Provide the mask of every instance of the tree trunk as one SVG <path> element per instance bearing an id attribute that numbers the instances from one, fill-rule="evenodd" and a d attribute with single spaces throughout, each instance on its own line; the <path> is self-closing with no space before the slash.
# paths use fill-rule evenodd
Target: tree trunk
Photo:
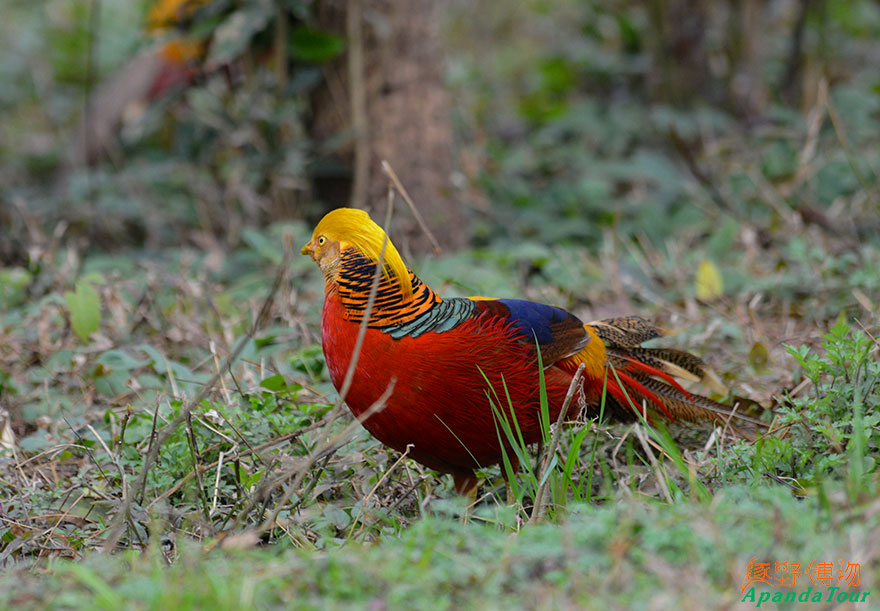
<path id="1" fill-rule="evenodd" d="M 380 168 L 383 159 L 390 163 L 443 248 L 454 249 L 463 245 L 465 238 L 461 207 L 451 188 L 452 160 L 452 141 L 450 119 L 451 100 L 444 83 L 440 14 L 443 4 L 428 0 L 354 0 L 343 3 L 327 0 L 319 6 L 319 26 L 347 36 L 347 56 L 327 70 L 328 86 L 316 95 L 313 133 L 318 143 L 348 128 L 352 133 L 353 145 L 337 154 L 353 170 L 347 180 L 323 180 L 316 184 L 318 196 L 334 206 L 349 205 L 365 208 L 380 219 L 387 205 L 388 180 Z M 431 247 L 403 202 L 398 198 L 392 235 L 397 244 L 405 250 L 425 252 Z"/>
<path id="2" fill-rule="evenodd" d="M 711 97 L 711 82 L 707 58 L 705 54 L 705 36 L 707 17 L 703 0 L 659 0 L 650 4 L 653 38 L 651 46 L 654 65 L 650 81 L 651 88 L 656 92 L 658 98 L 669 104 L 680 106 L 689 104 L 697 97 Z"/>

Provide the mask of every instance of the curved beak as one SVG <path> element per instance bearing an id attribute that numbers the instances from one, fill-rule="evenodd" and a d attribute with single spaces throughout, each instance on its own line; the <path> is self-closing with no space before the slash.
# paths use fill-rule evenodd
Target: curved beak
<path id="1" fill-rule="evenodd" d="M 310 255 L 310 256 L 314 254 L 314 252 L 311 246 L 311 241 L 302 247 L 301 252 L 302 255 Z"/>

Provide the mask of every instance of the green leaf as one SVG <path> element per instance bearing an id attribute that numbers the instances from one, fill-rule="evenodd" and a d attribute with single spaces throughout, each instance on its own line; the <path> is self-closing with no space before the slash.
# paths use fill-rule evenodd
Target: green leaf
<path id="1" fill-rule="evenodd" d="M 766 346 L 762 343 L 756 341 L 752 346 L 749 352 L 748 359 L 753 368 L 757 371 L 762 371 L 766 370 L 769 360 L 769 352 Z"/>
<path id="2" fill-rule="evenodd" d="M 260 386 L 268 390 L 275 392 L 279 391 L 285 388 L 285 380 L 283 375 L 277 374 L 265 379 L 260 382 Z"/>
<path id="3" fill-rule="evenodd" d="M 305 61 L 318 63 L 327 61 L 337 56 L 343 51 L 345 46 L 344 39 L 326 32 L 305 26 L 300 26 L 291 33 L 289 41 L 289 51 L 294 58 Z"/>
<path id="4" fill-rule="evenodd" d="M 341 530 L 345 528 L 350 524 L 351 518 L 344 510 L 338 507 L 330 505 L 324 510 L 324 517 L 338 529 Z"/>
<path id="5" fill-rule="evenodd" d="M 97 331 L 100 325 L 101 309 L 99 295 L 89 280 L 82 278 L 76 282 L 75 291 L 65 293 L 65 298 L 70 315 L 72 329 L 83 343 L 88 343 L 90 335 Z"/>
<path id="6" fill-rule="evenodd" d="M 258 349 L 264 348 L 270 346 L 274 344 L 277 337 L 277 334 L 272 333 L 260 338 L 255 337 L 254 340 L 255 347 Z"/>
<path id="7" fill-rule="evenodd" d="M 46 438 L 46 431 L 38 430 L 26 437 L 22 438 L 18 441 L 18 449 L 26 453 L 34 452 L 35 453 L 40 451 L 54 444 Z"/>
<path id="8" fill-rule="evenodd" d="M 18 267 L 12 267 L 10 268 L 0 268 L 0 286 L 18 290 L 24 289 L 32 280 L 33 276 L 26 269 Z"/>
<path id="9" fill-rule="evenodd" d="M 149 365 L 151 361 L 148 359 L 138 359 L 120 350 L 115 349 L 104 352 L 97 360 L 97 364 L 103 365 L 106 368 L 112 370 L 130 370 Z"/>
<path id="10" fill-rule="evenodd" d="M 695 293 L 698 300 L 705 301 L 710 301 L 715 299 L 723 294 L 723 283 L 721 274 L 717 267 L 710 261 L 704 260 L 700 264 L 695 276 Z"/>

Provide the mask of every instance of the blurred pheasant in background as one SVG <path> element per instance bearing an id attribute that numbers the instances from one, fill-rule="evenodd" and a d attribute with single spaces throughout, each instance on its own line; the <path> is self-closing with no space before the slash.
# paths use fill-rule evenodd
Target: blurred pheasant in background
<path id="1" fill-rule="evenodd" d="M 487 392 L 490 385 L 501 398 L 506 386 L 523 439 L 528 445 L 541 439 L 538 349 L 542 360 L 550 415 L 554 422 L 561 410 L 572 379 L 581 364 L 586 365 L 580 382 L 582 397 L 592 415 L 596 415 L 606 385 L 605 413 L 617 419 L 634 419 L 643 408 L 647 417 L 709 422 L 734 417 L 758 423 L 709 398 L 687 392 L 674 378 L 698 381 L 719 392 L 727 392 L 718 379 L 700 359 L 688 353 L 666 348 L 641 348 L 641 343 L 662 336 L 660 328 L 639 317 L 612 318 L 586 324 L 562 308 L 521 300 L 478 297 L 443 299 L 408 269 L 390 240 L 383 255 L 385 262 L 363 344 L 345 401 L 357 417 L 378 401 L 394 378 L 393 391 L 382 409 L 363 421 L 365 428 L 381 442 L 409 456 L 430 468 L 452 474 L 457 492 L 469 495 L 477 485 L 474 469 L 501 462 L 503 450 Z M 339 391 L 346 376 L 386 233 L 362 210 L 342 208 L 329 212 L 316 227 L 311 240 L 301 250 L 317 263 L 325 278 L 325 300 L 322 316 L 322 346 L 332 382 Z M 569 409 L 575 417 L 581 406 L 575 403 Z"/>

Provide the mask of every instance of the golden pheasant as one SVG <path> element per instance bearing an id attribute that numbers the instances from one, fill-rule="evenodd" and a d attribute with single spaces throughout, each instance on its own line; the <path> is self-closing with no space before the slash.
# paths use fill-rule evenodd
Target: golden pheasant
<path id="1" fill-rule="evenodd" d="M 382 409 L 362 422 L 366 429 L 381 442 L 408 455 L 431 469 L 453 474 L 456 491 L 467 495 L 476 485 L 474 469 L 501 462 L 503 449 L 487 392 L 490 384 L 501 397 L 506 387 L 525 443 L 534 443 L 541 438 L 538 356 L 540 352 L 551 419 L 557 419 L 572 379 L 580 364 L 586 365 L 580 382 L 582 395 L 588 406 L 597 406 L 606 387 L 606 412 L 617 418 L 632 418 L 647 406 L 645 415 L 693 421 L 710 421 L 731 416 L 731 409 L 713 400 L 685 391 L 674 377 L 720 386 L 718 379 L 699 358 L 678 350 L 640 347 L 643 342 L 662 336 L 659 328 L 639 317 L 612 318 L 586 324 L 562 308 L 517 299 L 442 298 L 408 269 L 390 240 L 385 248 L 383 270 L 345 402 L 357 417 L 378 401 L 394 378 L 393 391 Z M 332 383 L 340 390 L 351 359 L 386 233 L 362 210 L 342 208 L 331 211 L 320 221 L 301 254 L 310 255 L 324 274 L 325 300 L 322 316 L 322 344 Z"/>

